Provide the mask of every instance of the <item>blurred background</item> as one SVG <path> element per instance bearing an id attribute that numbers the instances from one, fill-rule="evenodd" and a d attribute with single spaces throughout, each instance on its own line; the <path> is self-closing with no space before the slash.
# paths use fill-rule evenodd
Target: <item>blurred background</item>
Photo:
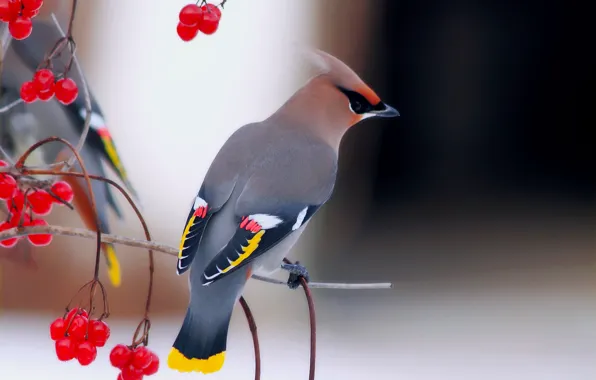
<path id="1" fill-rule="evenodd" d="M 188 209 L 214 154 L 238 126 L 267 117 L 304 83 L 309 74 L 293 50 L 295 43 L 320 47 L 350 64 L 384 100 L 402 112 L 398 119 L 364 121 L 346 134 L 340 154 L 340 173 L 334 197 L 317 216 L 292 254 L 310 269 L 314 281 L 351 282 L 395 282 L 392 290 L 362 291 L 314 290 L 318 319 L 317 379 L 395 379 L 410 380 L 491 379 L 587 380 L 596 378 L 596 266 L 596 187 L 594 141 L 589 127 L 594 125 L 595 57 L 590 53 L 592 24 L 588 10 L 558 2 L 477 2 L 366 0 L 229 0 L 218 32 L 184 44 L 175 33 L 178 12 L 186 1 L 82 1 L 75 25 L 79 56 L 93 90 L 101 104 L 129 175 L 139 192 L 154 239 L 176 247 Z M 50 247 L 30 250 L 17 245 L 13 254 L 0 251 L 0 379 L 22 376 L 41 379 L 115 379 L 118 372 L 107 364 L 109 350 L 115 343 L 128 343 L 142 314 L 147 287 L 147 253 L 135 248 L 117 247 L 124 271 L 121 289 L 108 288 L 113 335 L 90 369 L 56 360 L 47 329 L 79 287 L 93 276 L 93 241 L 57 236 Z M 308 379 L 308 314 L 302 292 L 251 280 L 244 294 L 256 315 L 262 347 L 263 379 Z M 182 320 L 187 302 L 187 278 L 175 276 L 174 258 L 158 255 L 150 347 L 162 357 L 162 368 L 154 379 L 201 377 L 170 371 L 164 363 Z M 240 307 L 233 316 L 225 368 L 210 379 L 253 379 L 252 341 Z M 112 221 L 115 234 L 142 237 L 140 226 L 129 209 L 124 222 Z M 57 209 L 49 219 L 51 223 L 81 227 L 77 214 Z M 68 0 L 46 1 L 45 12 L 68 9 Z"/>

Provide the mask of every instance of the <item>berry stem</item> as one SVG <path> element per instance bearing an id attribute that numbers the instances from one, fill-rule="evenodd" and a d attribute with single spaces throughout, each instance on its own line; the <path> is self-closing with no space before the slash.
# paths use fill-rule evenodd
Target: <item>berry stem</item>
<path id="1" fill-rule="evenodd" d="M 92 187 L 90 177 L 85 166 L 82 158 L 75 147 L 68 141 L 62 138 L 53 136 L 42 140 L 34 144 L 26 150 L 16 163 L 15 168 L 19 169 L 23 168 L 24 163 L 30 154 L 38 148 L 50 142 L 59 142 L 65 145 L 69 148 L 76 159 L 80 167 L 88 189 L 91 206 L 93 212 L 95 225 L 97 233 L 96 255 L 94 273 L 94 279 L 98 281 L 99 275 L 99 268 L 101 249 L 101 235 L 99 217 L 97 211 L 95 197 Z M 53 175 L 58 173 L 52 172 Z"/>
<path id="2" fill-rule="evenodd" d="M 104 177 L 85 173 L 71 172 L 63 172 L 65 173 L 49 170 L 34 170 L 23 168 L 23 174 L 38 175 L 61 175 L 77 177 L 81 178 L 82 177 L 105 182 L 118 190 L 125 198 L 133 209 L 142 226 L 147 241 L 151 242 L 152 238 L 148 226 L 144 217 L 132 198 L 124 188 L 114 181 Z M 154 262 L 154 254 L 153 249 L 148 248 L 149 260 L 149 277 L 148 290 L 145 308 L 144 319 L 148 320 L 149 316 L 153 289 L 154 275 L 154 271 L 155 267 Z"/>
<path id="3" fill-rule="evenodd" d="M 78 0 L 72 0 L 71 12 L 70 15 L 68 24 L 68 28 L 66 34 L 67 37 L 70 38 L 72 37 L 72 33 L 73 25 L 75 17 Z"/>
<path id="4" fill-rule="evenodd" d="M 81 66 L 76 56 L 75 51 L 76 46 L 74 41 L 70 35 L 65 33 L 58 21 L 54 13 L 50 14 L 58 31 L 62 34 L 63 38 L 69 38 L 73 46 L 72 51 L 71 58 L 79 76 L 84 98 L 84 104 L 86 113 L 83 130 L 80 135 L 79 140 L 76 146 L 76 151 L 80 152 L 84 145 L 88 135 L 90 127 L 92 109 L 90 92 Z M 72 155 L 66 162 L 66 163 L 62 170 L 67 171 L 72 167 L 76 159 L 75 155 Z M 75 4 L 77 0 L 74 0 L 71 15 L 71 20 L 73 20 L 76 8 Z"/>

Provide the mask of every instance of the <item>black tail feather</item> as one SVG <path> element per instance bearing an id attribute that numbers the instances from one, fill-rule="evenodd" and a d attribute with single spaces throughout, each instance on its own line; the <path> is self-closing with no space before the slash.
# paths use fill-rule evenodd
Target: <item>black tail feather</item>
<path id="1" fill-rule="evenodd" d="M 189 372 L 193 371 L 207 373 L 215 372 L 220 370 L 224 363 L 228 331 L 231 314 L 224 320 L 217 320 L 217 323 L 199 318 L 191 312 L 189 308 L 177 337 L 174 342 L 173 346 L 168 358 L 168 366 L 171 368 L 180 372 Z"/>

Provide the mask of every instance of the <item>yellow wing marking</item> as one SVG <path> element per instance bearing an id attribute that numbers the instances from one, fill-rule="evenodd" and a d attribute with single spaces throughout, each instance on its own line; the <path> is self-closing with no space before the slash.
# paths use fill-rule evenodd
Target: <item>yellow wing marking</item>
<path id="1" fill-rule="evenodd" d="M 196 216 L 193 214 L 188 222 L 182 235 L 181 241 L 179 247 L 178 259 L 182 259 L 183 257 L 183 252 L 184 244 L 186 240 L 190 230 L 194 224 Z"/>
<path id="2" fill-rule="evenodd" d="M 127 174 L 122 164 L 119 156 L 112 141 L 111 137 L 103 135 L 105 136 L 101 136 L 104 146 L 109 157 L 112 162 L 117 169 L 119 173 L 123 180 L 127 180 Z"/>
<path id="3" fill-rule="evenodd" d="M 118 259 L 115 253 L 115 249 L 112 245 L 106 244 L 108 245 L 104 245 L 103 249 L 107 264 L 108 270 L 108 274 L 110 281 L 114 287 L 119 287 L 121 284 L 121 273 L 120 264 Z"/>
<path id="4" fill-rule="evenodd" d="M 248 245 L 243 247 L 242 248 L 243 253 L 235 260 L 230 263 L 228 267 L 222 270 L 222 273 L 225 273 L 240 264 L 245 260 L 257 249 L 262 237 L 266 230 L 261 230 L 255 234 L 249 241 L 248 239 Z"/>

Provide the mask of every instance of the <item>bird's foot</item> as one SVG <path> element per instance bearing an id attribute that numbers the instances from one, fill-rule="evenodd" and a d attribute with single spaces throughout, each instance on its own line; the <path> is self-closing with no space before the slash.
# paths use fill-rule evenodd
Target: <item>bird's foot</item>
<path id="1" fill-rule="evenodd" d="M 304 278 L 307 283 L 310 281 L 309 273 L 305 267 L 296 262 L 295 264 L 291 264 L 283 263 L 281 264 L 281 268 L 289 272 L 290 274 L 288 279 L 287 284 L 290 289 L 294 289 L 298 288 L 301 284 L 301 278 Z"/>

